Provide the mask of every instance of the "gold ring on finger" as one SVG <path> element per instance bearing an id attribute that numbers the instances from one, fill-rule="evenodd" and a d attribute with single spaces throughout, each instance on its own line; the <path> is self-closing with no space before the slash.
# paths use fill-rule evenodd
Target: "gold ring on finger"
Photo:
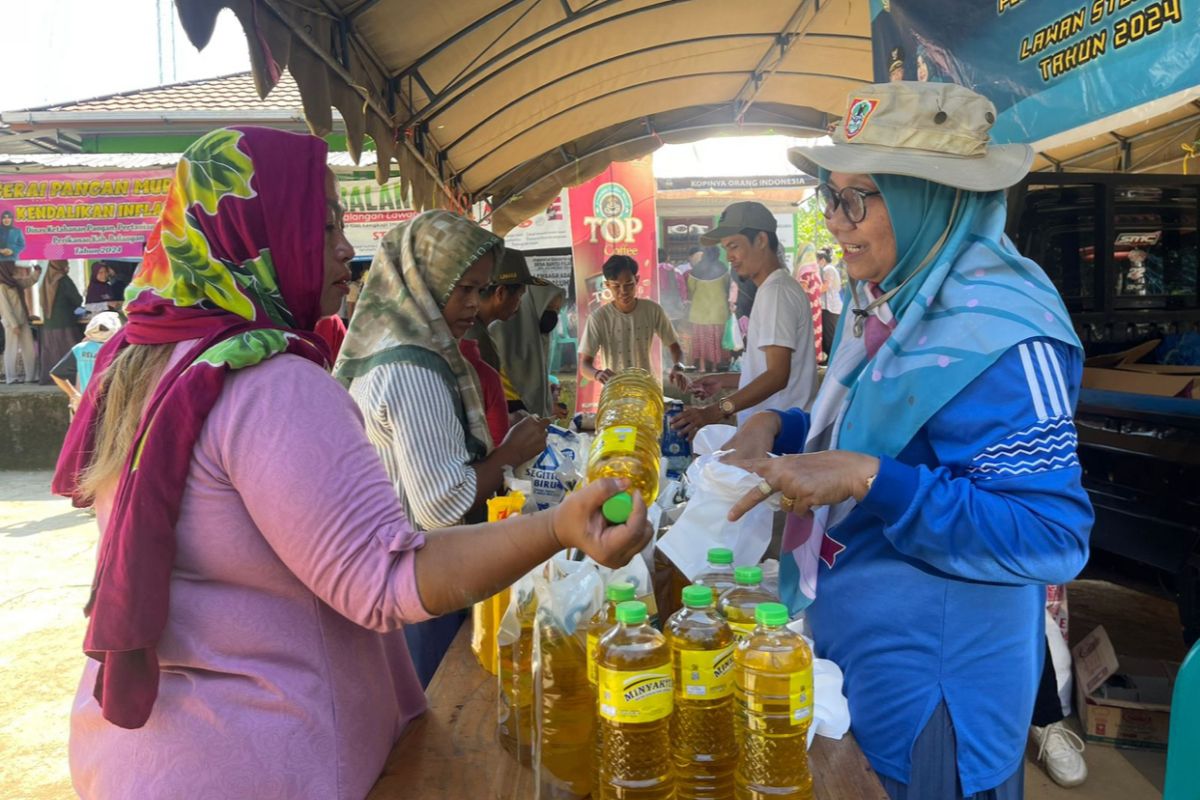
<path id="1" fill-rule="evenodd" d="M 781 509 L 786 512 L 791 513 L 794 511 L 795 505 L 795 499 L 784 495 L 781 499 Z"/>

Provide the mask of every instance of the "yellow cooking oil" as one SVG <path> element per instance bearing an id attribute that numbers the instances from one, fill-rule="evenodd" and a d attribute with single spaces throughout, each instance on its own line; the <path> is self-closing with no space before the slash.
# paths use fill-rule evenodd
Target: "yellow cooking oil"
<path id="1" fill-rule="evenodd" d="M 646 604 L 637 601 L 619 603 L 616 610 L 617 626 L 600 639 L 596 653 L 598 688 L 597 705 L 600 740 L 600 766 L 598 788 L 592 795 L 602 800 L 674 800 L 674 785 L 671 762 L 670 721 L 674 706 L 674 690 L 670 649 L 664 636 L 648 624 Z"/>
<path id="2" fill-rule="evenodd" d="M 496 635 L 501 621 L 510 601 L 510 594 L 507 588 L 496 594 L 475 604 L 472 609 L 472 629 L 471 648 L 481 666 L 493 675 L 498 674 L 499 664 L 499 655 Z M 506 495 L 490 498 L 487 502 L 487 522 L 497 521 L 521 514 L 525 501 L 523 493 L 514 490 Z"/>
<path id="3" fill-rule="evenodd" d="M 588 680 L 588 665 L 584 630 L 569 634 L 559 624 L 549 624 L 539 618 L 536 652 L 539 678 L 536 686 L 535 707 L 539 714 L 537 727 L 539 796 L 547 800 L 574 800 L 590 795 L 594 779 L 592 760 L 595 718 L 595 696 Z"/>
<path id="4" fill-rule="evenodd" d="M 632 490 L 640 491 L 647 506 L 655 501 L 659 487 L 661 445 L 664 405 L 661 388 L 648 372 L 632 368 L 609 379 L 601 394 L 596 419 L 596 435 L 589 452 L 587 474 L 588 481 L 609 477 L 628 478 Z M 631 508 L 630 493 L 622 492 L 605 504 L 604 513 L 610 522 L 619 523 L 627 519 Z"/>
<path id="5" fill-rule="evenodd" d="M 612 582 L 606 588 L 606 602 L 590 619 L 587 628 L 587 675 L 594 692 L 597 678 L 595 657 L 596 647 L 601 637 L 616 625 L 616 608 L 619 603 L 636 600 L 636 586 L 629 582 Z"/>
<path id="6" fill-rule="evenodd" d="M 735 775 L 735 797 L 739 800 L 813 800 L 813 783 L 808 765 L 806 739 L 813 715 L 813 655 L 804 639 L 787 628 L 788 614 L 786 606 L 778 603 L 762 603 L 755 609 L 757 626 L 750 637 L 737 645 L 734 655 L 735 714 L 740 757 Z"/>
<path id="7" fill-rule="evenodd" d="M 590 619 L 587 628 L 587 671 L 594 707 L 597 688 L 597 667 L 595 658 L 597 645 L 601 637 L 616 626 L 616 608 L 619 603 L 636 600 L 636 586 L 629 582 L 612 582 L 606 588 L 606 599 L 604 604 Z M 592 763 L 592 780 L 593 786 L 599 785 L 600 743 L 599 729 L 598 725 L 593 728 L 591 745 Z"/>
<path id="8" fill-rule="evenodd" d="M 683 607 L 669 619 L 664 629 L 671 649 L 675 695 L 675 708 L 671 725 L 672 756 L 678 800 L 728 800 L 733 797 L 737 750 L 733 724 L 733 662 L 734 636 L 728 624 L 716 614 L 711 587 L 691 584 L 682 591 Z"/>
<path id="9" fill-rule="evenodd" d="M 748 638 L 755 628 L 755 608 L 762 602 L 778 602 L 779 598 L 762 585 L 762 569 L 757 566 L 739 566 L 734 569 L 734 577 L 735 585 L 721 594 L 717 607 L 718 613 L 728 622 L 734 633 L 736 639 L 740 642 Z"/>
<path id="10" fill-rule="evenodd" d="M 734 557 L 733 550 L 726 548 L 710 548 L 706 554 L 706 569 L 693 580 L 693 584 L 706 586 L 711 589 L 715 605 L 723 592 L 735 586 L 733 561 Z"/>
<path id="11" fill-rule="evenodd" d="M 527 596 L 518 599 L 517 616 L 520 626 L 520 634 L 513 643 L 499 646 L 500 706 L 498 710 L 498 734 L 502 747 L 525 765 L 531 764 L 534 729 L 532 656 L 534 644 L 534 623 L 537 603 L 535 594 L 531 592 Z"/>

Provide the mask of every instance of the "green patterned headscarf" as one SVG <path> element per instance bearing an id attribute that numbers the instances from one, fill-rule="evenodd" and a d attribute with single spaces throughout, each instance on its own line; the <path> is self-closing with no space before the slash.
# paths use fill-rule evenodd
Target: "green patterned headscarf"
<path id="1" fill-rule="evenodd" d="M 441 210 L 427 211 L 391 230 L 381 242 L 357 305 L 333 374 L 347 384 L 379 365 L 396 362 L 416 363 L 439 372 L 457 391 L 465 418 L 464 427 L 469 450 L 487 452 L 492 448 L 478 376 L 459 351 L 458 345 L 441 313 L 453 290 L 466 271 L 483 256 L 491 251 L 498 265 L 503 255 L 503 240 L 460 215 Z"/>

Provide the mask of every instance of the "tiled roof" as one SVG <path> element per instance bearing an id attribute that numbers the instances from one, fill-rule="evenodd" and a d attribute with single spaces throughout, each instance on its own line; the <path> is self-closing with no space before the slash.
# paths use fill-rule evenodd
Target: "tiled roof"
<path id="1" fill-rule="evenodd" d="M 265 100 L 259 100 L 251 73 L 247 72 L 114 94 L 71 102 L 21 110 L 35 112 L 103 112 L 243 110 L 252 108 L 294 111 L 302 108 L 301 98 L 297 85 L 288 72 L 284 71 L 282 78 Z"/>

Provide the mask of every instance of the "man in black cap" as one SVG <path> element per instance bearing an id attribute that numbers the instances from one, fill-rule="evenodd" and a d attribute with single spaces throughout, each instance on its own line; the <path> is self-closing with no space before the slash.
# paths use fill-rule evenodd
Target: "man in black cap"
<path id="1" fill-rule="evenodd" d="M 776 234 L 777 220 L 770 210 L 758 202 L 738 202 L 726 207 L 717 225 L 700 239 L 705 245 L 721 243 L 730 266 L 740 278 L 751 280 L 757 289 L 751 312 L 741 373 L 708 376 L 692 382 L 691 392 L 698 398 L 705 398 L 726 389 L 738 389 L 717 404 L 686 409 L 672 424 L 691 438 L 702 427 L 736 418 L 740 423 L 757 411 L 773 408 L 810 407 L 817 390 L 811 306 L 806 293 L 783 266 Z"/>
<path id="2" fill-rule="evenodd" d="M 489 327 L 494 323 L 512 319 L 520 307 L 523 296 L 528 286 L 548 286 L 548 282 L 531 274 L 526 259 L 520 251 L 513 249 L 506 249 L 499 267 L 494 271 L 490 284 L 480 290 L 480 304 L 476 322 L 464 337 L 477 341 L 483 361 L 502 373 L 501 357 L 489 333 Z"/>

